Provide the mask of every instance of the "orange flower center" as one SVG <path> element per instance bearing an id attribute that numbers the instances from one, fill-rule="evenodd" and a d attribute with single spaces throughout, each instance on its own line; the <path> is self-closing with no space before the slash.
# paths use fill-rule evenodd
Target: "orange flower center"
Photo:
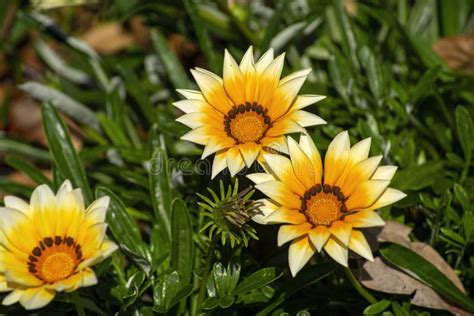
<path id="1" fill-rule="evenodd" d="M 267 131 L 272 125 L 270 116 L 267 114 L 268 110 L 255 102 L 252 104 L 248 102 L 244 105 L 234 106 L 224 117 L 224 122 L 225 130 L 228 136 L 234 138 L 237 143 L 243 143 L 252 142 L 259 143 Z"/>
<path id="2" fill-rule="evenodd" d="M 347 211 L 344 201 L 345 201 L 345 197 L 338 186 L 334 186 L 317 184 L 310 189 L 306 191 L 302 199 L 301 207 L 301 211 L 314 226 L 317 226 L 321 225 L 328 226 L 333 222 L 344 216 Z"/>
<path id="3" fill-rule="evenodd" d="M 55 238 L 47 237 L 38 243 L 38 246 L 33 249 L 28 259 L 28 271 L 39 279 L 47 283 L 54 283 L 65 279 L 72 275 L 79 263 L 83 261 L 81 247 L 80 245 L 76 244 L 72 237 L 64 237 L 56 236 Z"/>

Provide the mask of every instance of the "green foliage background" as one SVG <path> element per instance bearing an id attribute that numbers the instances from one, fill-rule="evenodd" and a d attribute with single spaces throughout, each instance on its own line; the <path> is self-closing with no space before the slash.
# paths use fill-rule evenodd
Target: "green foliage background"
<path id="1" fill-rule="evenodd" d="M 414 227 L 412 238 L 432 245 L 455 270 L 468 290 L 474 287 L 474 205 L 474 177 L 472 173 L 474 78 L 472 74 L 448 69 L 432 50 L 432 45 L 440 38 L 469 31 L 474 5 L 471 0 L 359 1 L 356 16 L 349 16 L 340 1 L 235 1 L 231 6 L 222 1 L 137 1 L 120 0 L 98 5 L 101 20 L 128 23 L 132 15 L 141 15 L 151 28 L 152 50 L 134 46 L 119 54 L 101 57 L 74 37 L 73 20 L 75 7 L 70 9 L 69 16 L 51 25 L 47 18 L 51 11 L 36 11 L 26 3 L 16 3 L 17 9 L 11 30 L 0 46 L 13 70 L 10 78 L 21 90 L 42 102 L 42 116 L 49 149 L 0 131 L 0 149 L 3 171 L 20 170 L 37 183 L 49 183 L 55 190 L 64 179 L 71 179 L 75 186 L 81 187 L 89 204 L 97 196 L 110 195 L 112 202 L 107 218 L 109 236 L 120 245 L 121 251 L 95 268 L 101 280 L 97 286 L 80 290 L 77 296 L 62 296 L 44 309 L 44 313 L 82 312 L 104 314 L 195 314 L 202 310 L 210 314 L 282 314 L 360 315 L 369 304 L 353 289 L 341 270 L 327 258 L 317 256 L 315 264 L 304 268 L 294 280 L 287 271 L 287 247 L 276 248 L 276 227 L 264 227 L 254 224 L 259 240 L 250 242 L 249 248 L 216 244 L 200 231 L 206 222 L 196 193 L 210 196 L 205 187 L 213 187 L 218 193 L 218 180 L 210 181 L 210 173 L 201 176 L 195 168 L 203 148 L 178 140 L 188 129 L 173 120 L 180 114 L 170 103 L 180 99 L 174 89 L 195 87 L 188 70 L 196 60 L 180 61 L 169 46 L 169 34 L 180 34 L 197 45 L 202 67 L 221 74 L 224 47 L 239 60 L 250 44 L 259 55 L 271 46 L 278 53 L 287 51 L 284 74 L 309 67 L 313 70 L 301 93 L 328 95 L 327 99 L 309 108 L 327 121 L 327 125 L 309 130 L 323 153 L 333 137 L 342 130 L 349 130 L 353 142 L 372 136 L 371 155 L 384 154 L 384 164 L 398 164 L 399 169 L 392 186 L 409 195 L 394 206 L 381 210 L 382 216 Z M 35 48 L 49 69 L 41 79 L 33 82 L 15 56 L 32 28 L 40 31 Z M 382 303 L 365 312 L 375 314 L 385 311 L 385 315 L 443 315 L 448 312 L 425 309 L 410 305 L 408 296 L 373 293 Z M 421 278 L 450 301 L 469 310 L 474 304 L 461 293 L 442 293 L 449 285 L 427 268 Z M 410 270 L 427 266 L 424 261 L 393 248 L 385 249 L 387 260 Z M 66 126 L 58 113 L 63 113 L 79 125 L 85 136 L 85 147 L 78 153 L 74 150 Z M 28 198 L 33 188 L 12 181 L 5 175 L 0 177 L 0 187 L 4 192 Z M 11 98 L 2 100 L 1 119 L 6 125 Z M 54 176 L 52 182 L 39 171 L 39 167 L 51 168 Z M 0 3 L 0 22 L 13 1 Z M 0 307 L 7 314 L 19 312 L 21 307 Z M 60 47 L 54 52 L 44 42 L 53 40 Z M 232 181 L 227 173 L 218 177 L 228 185 Z M 250 183 L 241 177 L 241 189 Z M 359 263 L 355 259 L 352 264 L 356 271 Z M 190 163 L 177 163 L 185 157 Z"/>

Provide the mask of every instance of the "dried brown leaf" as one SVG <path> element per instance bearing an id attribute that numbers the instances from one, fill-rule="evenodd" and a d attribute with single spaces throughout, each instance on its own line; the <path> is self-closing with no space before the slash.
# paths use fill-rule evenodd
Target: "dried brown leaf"
<path id="1" fill-rule="evenodd" d="M 112 22 L 110 23 L 100 24 L 96 26 L 87 32 L 82 36 L 82 40 L 83 40 L 87 43 L 100 54 L 110 55 L 118 52 L 124 49 L 135 42 L 131 34 L 127 33 L 124 29 L 119 23 Z"/>
<path id="2" fill-rule="evenodd" d="M 372 263 L 368 261 L 363 264 L 359 278 L 362 284 L 367 287 L 374 290 L 392 294 L 413 295 L 411 303 L 415 305 L 435 309 L 440 309 L 449 311 L 457 315 L 468 315 L 470 314 L 461 309 L 448 303 L 433 290 L 428 286 L 381 259 L 381 257 L 376 257 Z M 405 225 L 392 221 L 387 221 L 382 230 L 377 233 L 377 242 L 383 242 L 387 241 L 400 244 L 411 249 L 423 257 L 434 265 L 452 281 L 461 291 L 465 292 L 463 285 L 453 270 L 437 251 L 427 244 L 419 242 L 411 242 L 409 236 L 412 229 Z M 375 248 L 379 248 L 377 244 Z"/>
<path id="3" fill-rule="evenodd" d="M 462 35 L 457 35 L 440 39 L 433 45 L 433 49 L 444 61 L 449 67 L 455 70 L 459 70 L 463 71 L 474 72 L 474 37 Z"/>

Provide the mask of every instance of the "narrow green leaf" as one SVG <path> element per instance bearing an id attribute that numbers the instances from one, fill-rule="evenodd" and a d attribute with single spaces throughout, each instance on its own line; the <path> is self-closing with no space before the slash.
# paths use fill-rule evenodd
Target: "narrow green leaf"
<path id="1" fill-rule="evenodd" d="M 470 163 L 472 155 L 472 150 L 471 146 L 473 131 L 472 120 L 470 115 L 466 108 L 462 106 L 458 106 L 455 111 L 455 115 L 456 123 L 458 138 L 464 153 L 465 161 L 468 165 Z"/>
<path id="2" fill-rule="evenodd" d="M 380 301 L 365 308 L 363 312 L 364 315 L 378 315 L 382 313 L 384 311 L 391 305 L 391 301 L 385 299 Z"/>
<path id="3" fill-rule="evenodd" d="M 132 217 L 127 212 L 124 204 L 117 195 L 107 188 L 100 186 L 96 189 L 96 197 L 108 196 L 110 199 L 110 205 L 107 214 L 107 224 L 115 240 L 120 244 L 140 255 L 146 256 L 144 245 L 138 228 Z"/>
<path id="4" fill-rule="evenodd" d="M 460 184 L 456 183 L 454 185 L 454 192 L 456 199 L 461 205 L 463 209 L 464 212 L 468 212 L 471 208 L 471 203 L 468 195 L 466 191 Z"/>
<path id="5" fill-rule="evenodd" d="M 238 284 L 233 293 L 234 295 L 238 295 L 243 294 L 249 291 L 257 289 L 271 283 L 272 282 L 281 277 L 283 273 L 274 267 L 270 267 L 268 268 L 264 268 L 257 271 L 252 274 L 244 279 L 243 281 Z"/>
<path id="6" fill-rule="evenodd" d="M 195 2 L 191 0 L 184 0 L 185 8 L 191 19 L 196 33 L 200 48 L 201 48 L 205 56 L 212 71 L 217 72 L 220 68 L 220 66 L 214 52 L 214 50 L 208 30 L 204 22 L 198 12 L 197 6 Z"/>
<path id="7" fill-rule="evenodd" d="M 191 222 L 190 213 L 185 203 L 180 199 L 175 199 L 171 206 L 171 239 L 172 243 L 171 252 L 171 266 L 174 270 L 178 271 L 183 281 L 189 283 L 191 279 L 193 268 L 193 260 L 190 259 L 194 256 L 193 228 Z"/>
<path id="8" fill-rule="evenodd" d="M 18 85 L 20 89 L 30 95 L 34 98 L 44 102 L 47 102 L 53 105 L 58 109 L 79 123 L 86 125 L 97 131 L 100 131 L 99 123 L 93 111 L 83 104 L 73 99 L 69 96 L 60 91 L 37 82 L 28 82 Z"/>
<path id="9" fill-rule="evenodd" d="M 82 163 L 77 154 L 72 144 L 70 136 L 67 128 L 61 117 L 58 114 L 55 108 L 49 103 L 47 102 L 43 104 L 42 110 L 43 124 L 49 148 L 52 158 L 61 174 L 66 178 L 71 180 L 76 187 L 80 187 L 82 190 L 86 204 L 90 204 L 92 201 L 92 193 Z"/>
<path id="10" fill-rule="evenodd" d="M 441 67 L 439 66 L 428 69 L 422 76 L 416 85 L 411 91 L 411 101 L 413 104 L 417 104 L 417 102 L 431 93 L 433 84 L 440 74 Z"/>
<path id="11" fill-rule="evenodd" d="M 337 0 L 333 0 L 332 3 L 334 7 L 336 15 L 337 20 L 342 31 L 342 35 L 344 52 L 351 62 L 354 69 L 359 71 L 360 67 L 359 62 L 356 55 L 357 49 L 357 42 L 355 34 L 352 26 L 348 16 L 343 6 L 342 1 Z"/>
<path id="12" fill-rule="evenodd" d="M 379 250 L 382 256 L 391 263 L 404 270 L 409 271 L 410 275 L 415 275 L 420 280 L 432 288 L 438 293 L 453 303 L 465 309 L 470 312 L 474 312 L 474 301 L 463 293 L 441 272 L 431 263 L 418 254 L 407 248 L 398 244 L 389 244 Z"/>
<path id="13" fill-rule="evenodd" d="M 262 52 L 268 50 L 270 43 L 275 36 L 281 23 L 283 14 L 286 13 L 285 11 L 289 2 L 288 0 L 278 0 L 276 4 L 270 21 L 265 29 L 264 37 L 260 45 L 260 49 Z"/>
<path id="14" fill-rule="evenodd" d="M 97 117 L 101 124 L 104 131 L 115 146 L 124 147 L 130 147 L 130 143 L 123 131 L 118 124 L 113 121 L 109 119 L 104 115 L 102 114 L 98 114 Z"/>
<path id="15" fill-rule="evenodd" d="M 439 12 L 441 15 L 441 20 L 443 31 L 444 36 L 449 36 L 461 34 L 463 33 L 469 13 L 472 8 L 472 1 L 471 4 L 471 9 L 469 7 L 469 1 L 465 0 L 459 0 L 455 1 L 449 0 L 440 0 L 440 4 L 441 6 Z"/>
<path id="16" fill-rule="evenodd" d="M 51 188 L 51 181 L 37 168 L 28 162 L 19 157 L 15 156 L 8 156 L 4 159 L 6 163 L 13 168 L 25 174 L 38 184 L 48 184 Z"/>
<path id="17" fill-rule="evenodd" d="M 175 89 L 181 89 L 190 87 L 190 83 L 185 72 L 181 63 L 173 52 L 168 45 L 167 41 L 163 34 L 157 29 L 153 29 L 151 32 L 151 36 L 154 48 L 157 53 L 162 61 L 166 69 L 171 82 Z"/>
<path id="18" fill-rule="evenodd" d="M 0 153 L 11 154 L 28 157 L 39 160 L 44 161 L 50 161 L 51 157 L 48 151 L 34 147 L 30 145 L 16 141 L 8 139 L 0 139 Z"/>

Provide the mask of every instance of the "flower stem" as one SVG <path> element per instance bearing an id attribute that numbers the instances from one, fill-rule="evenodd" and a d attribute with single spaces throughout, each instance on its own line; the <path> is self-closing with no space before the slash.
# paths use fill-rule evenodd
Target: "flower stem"
<path id="1" fill-rule="evenodd" d="M 212 260 L 214 256 L 214 250 L 217 239 L 214 235 L 209 244 L 209 246 L 205 264 L 204 269 L 204 273 L 200 283 L 200 287 L 197 299 L 196 308 L 194 315 L 199 315 L 202 311 L 202 307 L 204 300 L 206 290 L 207 286 L 207 281 L 209 277 L 211 270 Z"/>
<path id="2" fill-rule="evenodd" d="M 349 268 L 344 267 L 344 272 L 350 282 L 357 292 L 363 297 L 371 304 L 373 304 L 377 303 L 377 299 L 370 294 L 370 292 L 365 289 L 356 278 L 352 272 Z"/>

